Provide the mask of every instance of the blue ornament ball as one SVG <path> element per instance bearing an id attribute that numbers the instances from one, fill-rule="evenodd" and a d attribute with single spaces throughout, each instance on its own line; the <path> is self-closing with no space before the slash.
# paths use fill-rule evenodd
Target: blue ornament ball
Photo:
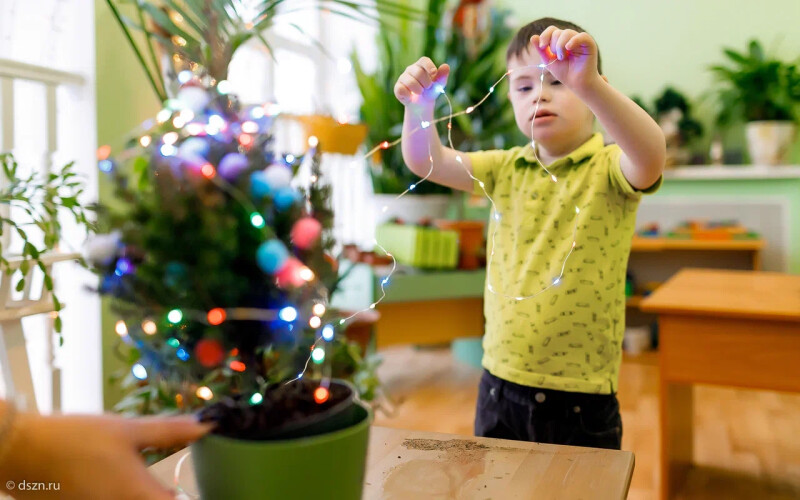
<path id="1" fill-rule="evenodd" d="M 279 211 L 286 211 L 296 202 L 300 199 L 299 193 L 290 187 L 284 187 L 275 193 L 274 198 L 274 202 L 275 208 Z"/>
<path id="2" fill-rule="evenodd" d="M 261 244 L 258 249 L 256 255 L 256 259 L 259 266 L 265 273 L 273 274 L 283 267 L 289 256 L 286 246 L 279 240 L 272 239 Z"/>
<path id="3" fill-rule="evenodd" d="M 264 171 L 258 171 L 251 174 L 251 193 L 254 198 L 261 199 L 267 196 L 271 193 L 271 189 Z"/>

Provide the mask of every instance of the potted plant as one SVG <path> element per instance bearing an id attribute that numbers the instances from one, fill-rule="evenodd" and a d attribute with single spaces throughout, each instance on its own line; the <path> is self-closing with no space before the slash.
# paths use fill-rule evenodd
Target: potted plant
<path id="1" fill-rule="evenodd" d="M 321 184 L 316 141 L 304 158 L 276 151 L 271 128 L 278 114 L 274 105 L 244 106 L 229 91 L 224 69 L 238 46 L 270 24 L 280 2 L 263 1 L 247 19 L 229 2 L 186 0 L 164 4 L 134 2 L 138 20 L 131 22 L 147 34 L 142 47 L 129 37 L 143 65 L 152 41 L 194 70 L 178 72 L 173 81 L 175 98 L 166 100 L 156 119 L 143 125 L 124 152 L 106 169 L 116 189 L 115 205 L 101 210 L 101 222 L 109 234 L 98 243 L 104 251 L 92 251 L 94 268 L 101 277 L 99 292 L 111 297 L 122 354 L 130 360 L 130 408 L 200 410 L 201 418 L 218 423 L 214 431 L 193 446 L 193 460 L 203 498 L 308 498 L 328 493 L 340 498 L 360 498 L 371 412 L 359 400 L 355 386 L 334 377 L 336 368 L 374 370 L 374 361 L 353 355 L 354 345 L 341 335 L 357 314 L 343 314 L 328 305 L 342 276 L 330 252 L 333 242 L 329 236 L 333 215 L 328 206 L 329 187 Z M 312 162 L 312 183 L 303 189 L 294 185 L 293 174 L 303 161 Z M 357 3 L 333 0 L 340 13 L 369 15 L 370 10 Z M 378 0 L 377 11 L 410 12 L 406 8 Z M 165 88 L 159 72 L 149 68 L 155 92 Z M 353 378 L 368 392 L 372 383 L 362 374 Z M 128 22 L 109 0 L 127 34 Z"/>
<path id="2" fill-rule="evenodd" d="M 689 164 L 691 157 L 690 144 L 702 136 L 703 129 L 701 123 L 693 117 L 690 103 L 682 93 L 671 87 L 667 87 L 655 101 L 652 110 L 648 108 L 641 99 L 633 98 L 637 103 L 654 118 L 663 130 L 667 144 L 667 166 L 685 165 Z"/>
<path id="3" fill-rule="evenodd" d="M 736 118 L 746 120 L 746 134 L 749 154 L 753 164 L 774 165 L 782 163 L 796 134 L 797 110 L 800 103 L 800 74 L 796 63 L 789 63 L 766 56 L 760 43 L 753 39 L 745 53 L 725 48 L 724 53 L 730 64 L 726 66 L 717 65 L 710 68 L 720 83 L 718 94 L 720 110 L 717 121 L 720 126 L 730 125 Z"/>
<path id="4" fill-rule="evenodd" d="M 376 43 L 379 51 L 377 70 L 367 74 L 354 51 L 351 58 L 357 81 L 363 100 L 360 110 L 361 120 L 368 128 L 367 142 L 374 145 L 401 135 L 404 107 L 394 96 L 393 89 L 397 78 L 407 66 L 423 56 L 429 56 L 439 64 L 447 61 L 451 68 L 447 89 L 455 110 L 464 109 L 483 98 L 505 69 L 505 50 L 513 33 L 507 22 L 508 12 L 490 8 L 487 1 L 463 1 L 448 14 L 446 0 L 429 0 L 427 6 L 428 18 L 424 26 L 405 20 L 387 23 L 390 28 L 378 32 Z M 376 212 L 381 223 L 397 217 L 411 223 L 444 217 L 452 198 L 450 189 L 433 183 L 422 183 L 409 193 L 413 195 L 395 202 L 396 197 L 419 179 L 405 167 L 400 147 L 380 151 L 372 157 L 370 172 L 376 197 Z M 455 148 L 466 151 L 500 148 L 524 139 L 516 127 L 512 111 L 503 101 L 502 92 L 494 92 L 468 116 L 457 116 L 453 122 L 452 137 Z M 443 116 L 450 112 L 446 100 L 442 99 L 437 103 L 436 116 Z M 442 142 L 447 142 L 447 130 L 441 127 Z"/>

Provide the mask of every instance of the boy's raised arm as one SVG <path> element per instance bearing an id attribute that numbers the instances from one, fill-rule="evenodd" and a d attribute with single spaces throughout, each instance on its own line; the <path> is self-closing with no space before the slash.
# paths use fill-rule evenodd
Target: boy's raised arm
<path id="1" fill-rule="evenodd" d="M 606 77 L 600 75 L 597 69 L 597 45 L 590 35 L 572 30 L 561 30 L 551 26 L 540 35 L 532 37 L 531 42 L 546 62 L 547 46 L 558 59 L 546 67 L 549 71 L 584 101 L 622 150 L 621 167 L 624 176 L 633 187 L 640 190 L 649 188 L 659 179 L 665 166 L 666 152 L 665 138 L 660 127 L 645 111 L 630 99 L 610 85 Z"/>
<path id="2" fill-rule="evenodd" d="M 429 58 L 423 57 L 407 68 L 399 78 L 394 88 L 395 95 L 405 106 L 405 112 L 402 136 L 402 152 L 404 160 L 411 171 L 420 177 L 426 177 L 430 171 L 429 181 L 456 189 L 469 192 L 473 191 L 472 168 L 469 158 L 457 151 L 442 145 L 433 121 L 435 100 L 446 84 L 449 73 L 449 66 L 445 63 L 438 68 Z M 422 127 L 424 121 L 430 125 L 420 130 L 415 130 Z M 460 163 L 456 157 L 462 158 Z"/>

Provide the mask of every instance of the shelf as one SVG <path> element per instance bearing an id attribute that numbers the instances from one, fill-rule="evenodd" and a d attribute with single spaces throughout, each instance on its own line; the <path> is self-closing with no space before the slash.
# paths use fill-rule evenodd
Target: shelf
<path id="1" fill-rule="evenodd" d="M 736 180 L 749 179 L 753 180 L 764 179 L 788 179 L 793 178 L 800 179 L 800 166 L 794 165 L 767 166 L 761 165 L 745 165 L 707 166 L 700 165 L 696 166 L 682 166 L 665 169 L 664 174 L 664 180 Z"/>
<path id="2" fill-rule="evenodd" d="M 700 240 L 669 238 L 661 238 L 657 237 L 651 238 L 637 236 L 633 238 L 631 251 L 646 251 L 686 250 L 729 251 L 754 251 L 763 249 L 765 245 L 765 241 L 761 239 L 719 240 Z"/>

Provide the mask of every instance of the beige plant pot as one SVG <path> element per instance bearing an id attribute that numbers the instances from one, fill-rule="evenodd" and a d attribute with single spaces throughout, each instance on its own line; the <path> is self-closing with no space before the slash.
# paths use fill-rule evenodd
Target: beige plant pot
<path id="1" fill-rule="evenodd" d="M 784 164 L 796 134 L 796 127 L 793 122 L 785 121 L 754 121 L 746 124 L 746 135 L 749 155 L 752 163 L 756 165 L 777 165 Z"/>

